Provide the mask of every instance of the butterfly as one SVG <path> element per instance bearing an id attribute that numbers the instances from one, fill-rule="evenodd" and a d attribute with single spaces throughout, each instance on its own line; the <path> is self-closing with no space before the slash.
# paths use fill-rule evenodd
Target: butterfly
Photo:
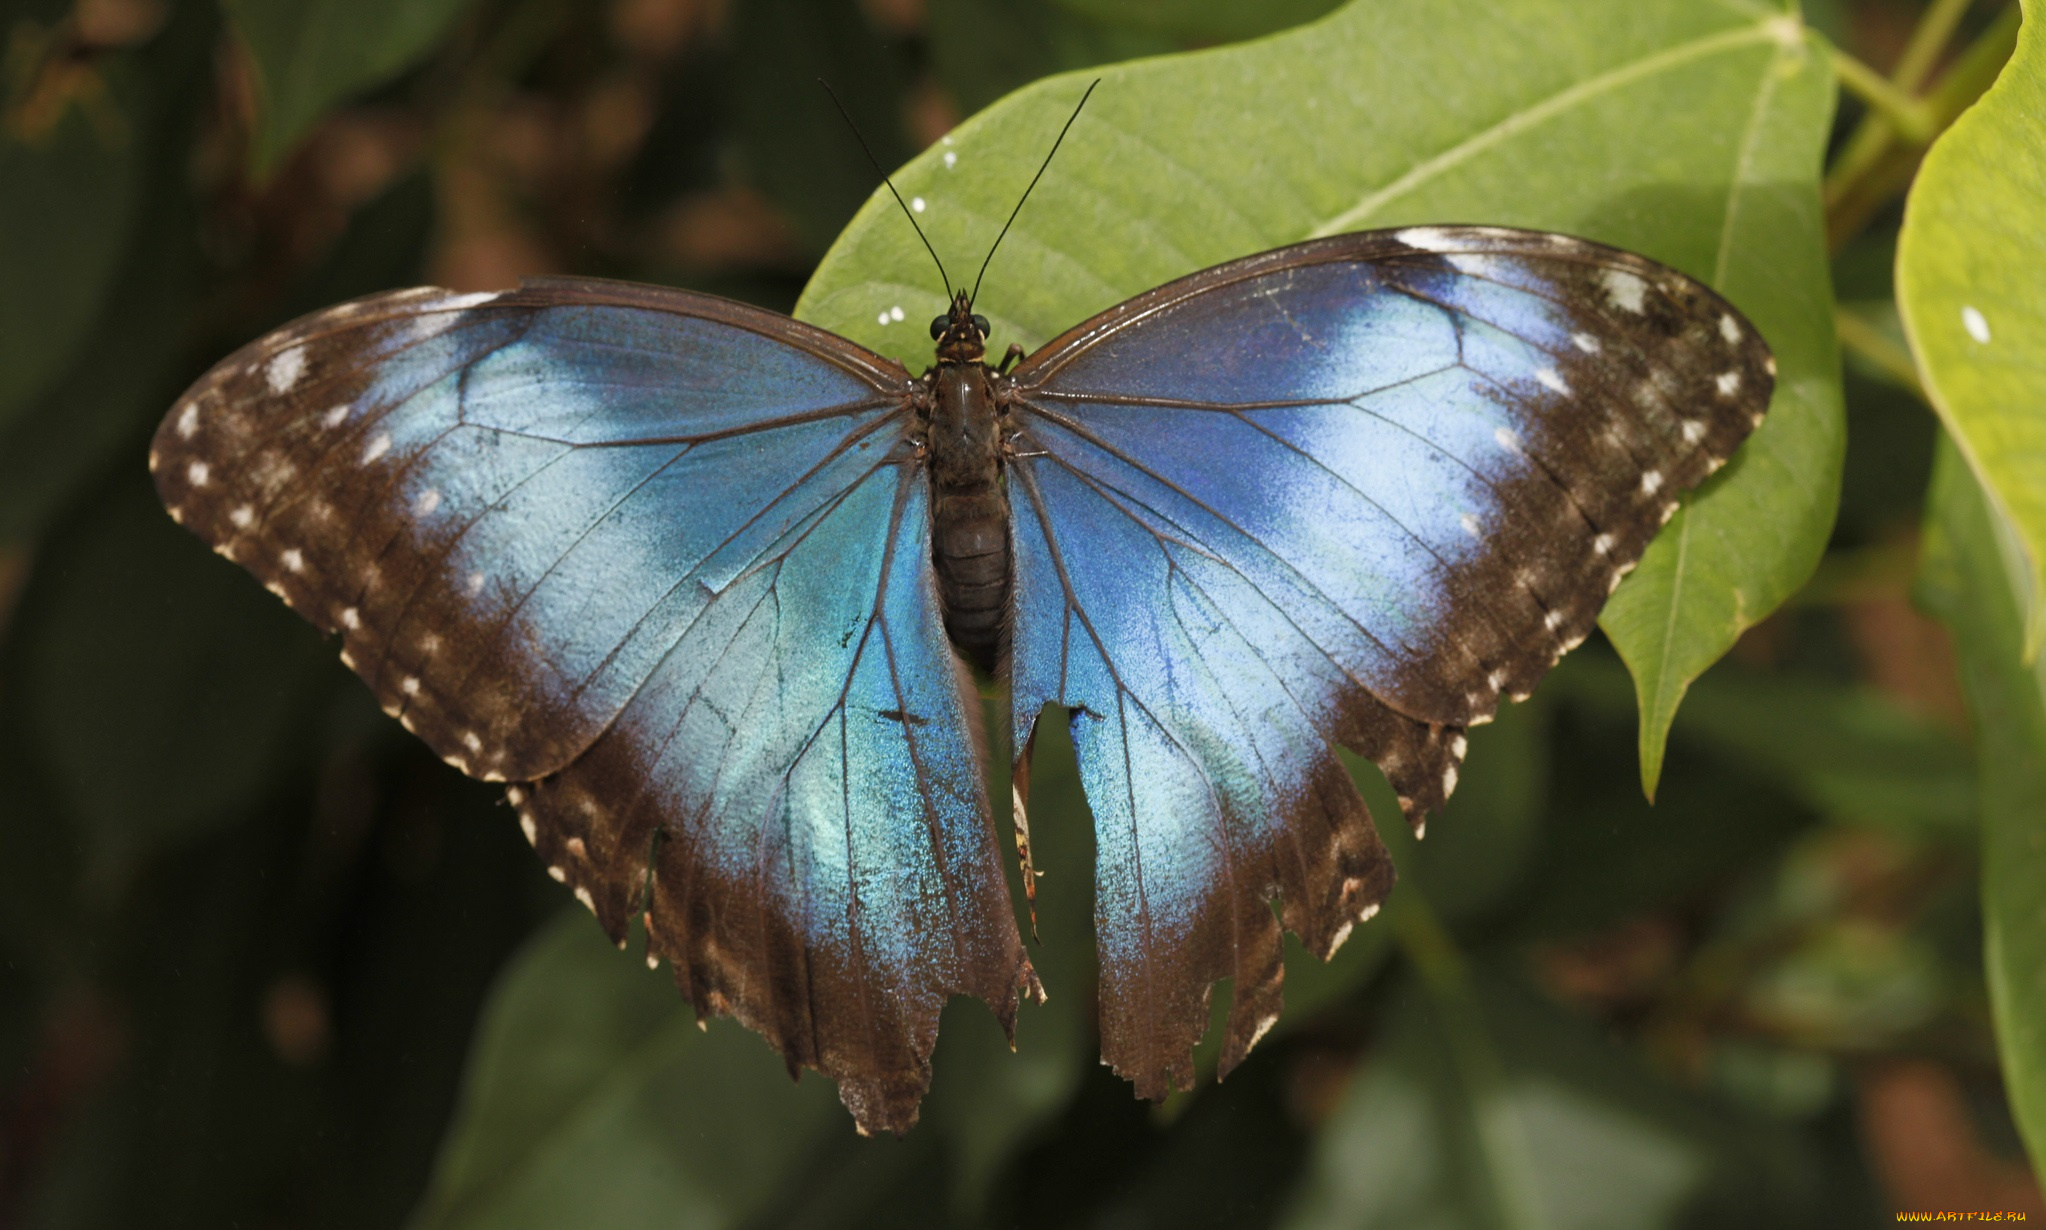
<path id="1" fill-rule="evenodd" d="M 544 278 L 498 294 L 409 289 L 340 304 L 267 334 L 220 362 L 172 406 L 149 459 L 168 512 L 328 634 L 389 713 L 463 773 L 500 783 L 540 859 L 622 946 L 635 918 L 699 1015 L 733 1014 L 801 1066 L 832 1077 L 861 1131 L 904 1131 L 916 1121 L 942 1006 L 959 992 L 983 998 L 1011 1034 L 1021 998 L 1044 995 L 1021 940 L 985 779 L 975 669 L 1008 680 L 1014 758 L 1011 814 L 1027 886 L 1029 773 L 1037 714 L 1063 707 L 1095 828 L 1101 1055 L 1146 1098 L 1189 1085 L 1214 981 L 1234 980 L 1219 1070 L 1237 1065 L 1280 1013 L 1283 927 L 1324 959 L 1385 899 L 1394 871 L 1337 747 L 1377 763 L 1417 831 L 1454 789 L 1469 729 L 1519 697 L 1592 629 L 1604 600 L 1679 504 L 1763 420 L 1775 363 L 1753 325 L 1705 285 L 1639 256 L 1565 235 L 1480 226 L 1424 226 L 1321 238 L 1218 265 L 1127 300 L 1028 354 L 985 363 L 988 328 L 963 290 L 932 326 L 937 362 L 922 374 L 808 323 L 701 293 L 594 279 Z"/>

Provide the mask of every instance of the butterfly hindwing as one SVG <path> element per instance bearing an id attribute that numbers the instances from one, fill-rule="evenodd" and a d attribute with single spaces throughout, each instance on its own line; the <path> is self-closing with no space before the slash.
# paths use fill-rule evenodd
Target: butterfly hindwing
<path id="1" fill-rule="evenodd" d="M 981 994 L 1006 1022 L 1032 978 L 1013 924 L 982 781 L 975 717 L 936 613 L 925 493 L 907 430 L 913 386 L 900 366 L 788 318 L 707 297 L 622 284 L 548 279 L 499 296 L 407 291 L 340 306 L 276 331 L 222 362 L 171 410 L 151 452 L 160 492 L 173 515 L 342 641 L 343 656 L 390 712 L 466 773 L 512 783 L 523 827 L 550 867 L 622 942 L 633 913 L 645 910 L 652 944 L 702 1013 L 731 1012 L 767 1035 L 789 1059 L 832 1075 L 864 1127 L 900 1130 L 914 1121 L 940 1008 L 953 992 Z"/>
<path id="2" fill-rule="evenodd" d="M 1187 1080 L 1212 981 L 1233 978 L 1224 1071 L 1276 1017 L 1279 999 L 1277 896 L 1284 925 L 1325 956 L 1390 886 L 1390 866 L 1334 750 L 1342 744 L 1378 762 L 1416 824 L 1452 790 L 1467 728 L 1519 696 L 1592 628 L 1606 597 L 1687 491 L 1719 466 L 1762 418 L 1773 383 L 1773 360 L 1752 327 L 1706 287 L 1643 258 L 1561 236 L 1496 229 L 1438 227 L 1334 237 L 1223 264 L 1126 302 L 1054 341 L 1019 365 L 1011 392 L 1017 611 L 1011 651 L 1019 747 L 1043 704 L 1066 705 L 1096 829 L 1104 1057 L 1151 1097 Z"/>

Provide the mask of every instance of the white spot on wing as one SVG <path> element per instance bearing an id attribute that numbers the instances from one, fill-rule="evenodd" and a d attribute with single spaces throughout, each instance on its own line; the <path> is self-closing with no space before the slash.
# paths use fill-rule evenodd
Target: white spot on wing
<path id="1" fill-rule="evenodd" d="M 287 570 L 294 573 L 303 572 L 304 562 L 302 554 L 297 548 L 290 548 L 281 553 L 280 561 Z"/>
<path id="2" fill-rule="evenodd" d="M 230 512 L 229 519 L 237 528 L 246 529 L 253 523 L 254 515 L 252 508 L 248 505 L 241 505 L 236 507 Z"/>
<path id="3" fill-rule="evenodd" d="M 1726 343 L 1735 344 L 1740 341 L 1742 334 L 1739 324 L 1731 314 L 1722 314 L 1719 323 L 1719 330 Z"/>
<path id="4" fill-rule="evenodd" d="M 391 437 L 387 434 L 379 434 L 373 438 L 365 449 L 362 458 L 363 464 L 373 463 L 384 455 L 390 450 L 392 443 Z"/>
<path id="5" fill-rule="evenodd" d="M 269 361 L 265 369 L 265 376 L 272 394 L 283 394 L 293 388 L 302 376 L 306 365 L 306 358 L 303 346 L 294 346 L 279 353 Z"/>
<path id="6" fill-rule="evenodd" d="M 1452 250 L 1452 238 L 1441 229 L 1429 227 L 1412 227 L 1395 232 L 1395 238 L 1409 247 L 1439 253 Z"/>
<path id="7" fill-rule="evenodd" d="M 1680 432 L 1687 443 L 1695 443 L 1702 438 L 1706 430 L 1705 424 L 1700 420 L 1689 420 L 1684 423 Z"/>
<path id="8" fill-rule="evenodd" d="M 189 439 L 196 433 L 198 422 L 198 413 L 196 404 L 188 403 L 181 412 L 177 421 L 177 432 L 181 438 Z"/>
<path id="9" fill-rule="evenodd" d="M 1544 367 L 1537 370 L 1536 375 L 1536 380 L 1545 387 L 1559 394 L 1568 395 L 1570 391 L 1569 386 L 1553 368 Z"/>
<path id="10" fill-rule="evenodd" d="M 210 468 L 207 462 L 201 461 L 194 461 L 189 464 L 187 471 L 188 482 L 195 487 L 202 487 L 207 484 L 210 474 Z"/>
<path id="11" fill-rule="evenodd" d="M 1649 470 L 1643 474 L 1641 481 L 1641 490 L 1646 494 L 1653 494 L 1660 489 L 1663 484 L 1663 477 L 1658 470 Z"/>
<path id="12" fill-rule="evenodd" d="M 328 429 L 335 428 L 347 419 L 351 411 L 351 405 L 344 403 L 333 407 L 324 414 L 321 419 L 322 426 Z"/>
<path id="13" fill-rule="evenodd" d="M 520 826 L 523 833 L 530 844 L 537 844 L 537 826 L 531 815 L 520 815 Z"/>
<path id="14" fill-rule="evenodd" d="M 1442 780 L 1442 788 L 1445 798 L 1453 792 L 1458 780 L 1458 770 L 1456 766 L 1452 765 L 1445 769 Z"/>
<path id="15" fill-rule="evenodd" d="M 1715 384 L 1721 396 L 1732 396 L 1740 386 L 1740 374 L 1736 371 L 1728 371 L 1716 377 Z"/>
<path id="16" fill-rule="evenodd" d="M 586 886 L 578 885 L 574 891 L 575 898 L 588 909 L 594 913 L 596 909 L 595 903 L 592 895 Z"/>
<path id="17" fill-rule="evenodd" d="M 1464 756 L 1467 748 L 1467 738 L 1460 733 L 1451 737 L 1449 745 L 1452 753 L 1455 757 L 1460 758 Z"/>
<path id="18" fill-rule="evenodd" d="M 1522 451 L 1520 440 L 1514 432 L 1504 427 L 1495 428 L 1494 437 L 1501 447 L 1511 452 L 1518 453 Z"/>
<path id="19" fill-rule="evenodd" d="M 1573 334 L 1571 339 L 1574 346 L 1581 351 L 1588 354 L 1594 354 L 1600 352 L 1601 346 L 1597 338 L 1587 333 L 1578 332 Z"/>
<path id="20" fill-rule="evenodd" d="M 1593 540 L 1593 548 L 1601 556 L 1609 554 L 1615 542 L 1614 534 L 1608 532 L 1602 532 Z"/>
<path id="21" fill-rule="evenodd" d="M 353 607 L 343 608 L 340 614 L 340 623 L 349 630 L 358 630 L 361 624 L 360 614 L 357 608 Z"/>
<path id="22" fill-rule="evenodd" d="M 1962 308 L 1961 317 L 1964 327 L 1972 339 L 1980 344 L 1988 344 L 1991 340 L 1992 334 L 1988 323 L 1983 313 L 1970 304 Z"/>
<path id="23" fill-rule="evenodd" d="M 408 696 L 416 696 L 421 688 L 421 680 L 415 676 L 408 676 L 401 682 L 401 691 Z"/>
<path id="24" fill-rule="evenodd" d="M 482 749 L 482 741 L 474 731 L 464 732 L 462 738 L 463 744 L 473 753 L 479 753 Z"/>
<path id="25" fill-rule="evenodd" d="M 547 869 L 548 875 L 558 882 L 565 882 L 566 878 L 566 870 L 559 865 L 550 865 Z"/>
<path id="26" fill-rule="evenodd" d="M 1460 523 L 1465 532 L 1474 538 L 1481 537 L 1481 525 L 1477 518 L 1470 514 L 1463 514 L 1460 519 Z"/>
<path id="27" fill-rule="evenodd" d="M 415 505 L 417 514 L 423 516 L 430 514 L 438 507 L 441 501 L 441 496 L 437 489 L 428 489 L 419 496 Z"/>
<path id="28" fill-rule="evenodd" d="M 1544 627 L 1551 632 L 1555 631 L 1563 621 L 1564 617 L 1563 612 L 1559 609 L 1552 609 L 1544 616 Z"/>
<path id="29" fill-rule="evenodd" d="M 1600 277 L 1609 301 L 1616 307 L 1624 311 L 1639 314 L 1644 310 L 1645 298 L 1648 285 L 1643 279 L 1628 271 L 1608 268 L 1602 271 Z"/>

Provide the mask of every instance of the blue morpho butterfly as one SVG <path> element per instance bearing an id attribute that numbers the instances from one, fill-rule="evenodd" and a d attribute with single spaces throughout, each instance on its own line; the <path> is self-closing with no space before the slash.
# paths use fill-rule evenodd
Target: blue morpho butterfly
<path id="1" fill-rule="evenodd" d="M 828 1074 L 864 1131 L 914 1124 L 942 1007 L 955 992 L 981 996 L 1011 1030 L 1021 994 L 1043 995 L 1019 937 L 984 782 L 971 663 L 1010 682 L 1016 831 L 1029 876 L 1025 806 L 1034 720 L 1045 705 L 1064 706 L 1096 830 L 1101 1054 L 1147 1098 L 1189 1085 L 1213 981 L 1234 980 L 1220 1071 L 1238 1063 L 1281 1011 L 1281 923 L 1324 959 L 1379 906 L 1394 872 L 1336 745 L 1378 763 L 1416 829 L 1453 790 L 1466 736 L 1588 634 L 1606 597 L 1688 490 L 1719 467 L 1764 415 L 1775 364 L 1753 327 L 1709 288 L 1642 257 L 1558 234 L 1434 225 L 1323 238 L 1217 265 L 1108 309 L 1020 360 L 983 364 L 987 328 L 963 290 L 932 326 L 938 362 L 922 375 L 812 325 L 681 289 L 582 279 L 536 279 L 503 294 L 395 291 L 325 309 L 255 341 L 218 364 L 173 407 L 150 459 L 169 512 L 329 633 L 387 710 L 465 774 L 502 782 L 537 853 L 621 945 L 635 914 L 699 1014 L 734 1014 L 799 1064 Z"/>

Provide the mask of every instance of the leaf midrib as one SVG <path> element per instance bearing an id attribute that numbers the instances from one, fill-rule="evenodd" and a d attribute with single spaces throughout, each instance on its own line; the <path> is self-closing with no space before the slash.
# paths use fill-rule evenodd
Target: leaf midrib
<path id="1" fill-rule="evenodd" d="M 1708 56 L 1767 42 L 1783 42 L 1786 23 L 1796 19 L 1773 15 L 1756 22 L 1667 47 L 1578 82 L 1512 114 L 1423 161 L 1308 233 L 1310 239 L 1352 231 L 1389 201 L 1406 194 L 1482 152 L 1556 116 L 1634 82 Z"/>

